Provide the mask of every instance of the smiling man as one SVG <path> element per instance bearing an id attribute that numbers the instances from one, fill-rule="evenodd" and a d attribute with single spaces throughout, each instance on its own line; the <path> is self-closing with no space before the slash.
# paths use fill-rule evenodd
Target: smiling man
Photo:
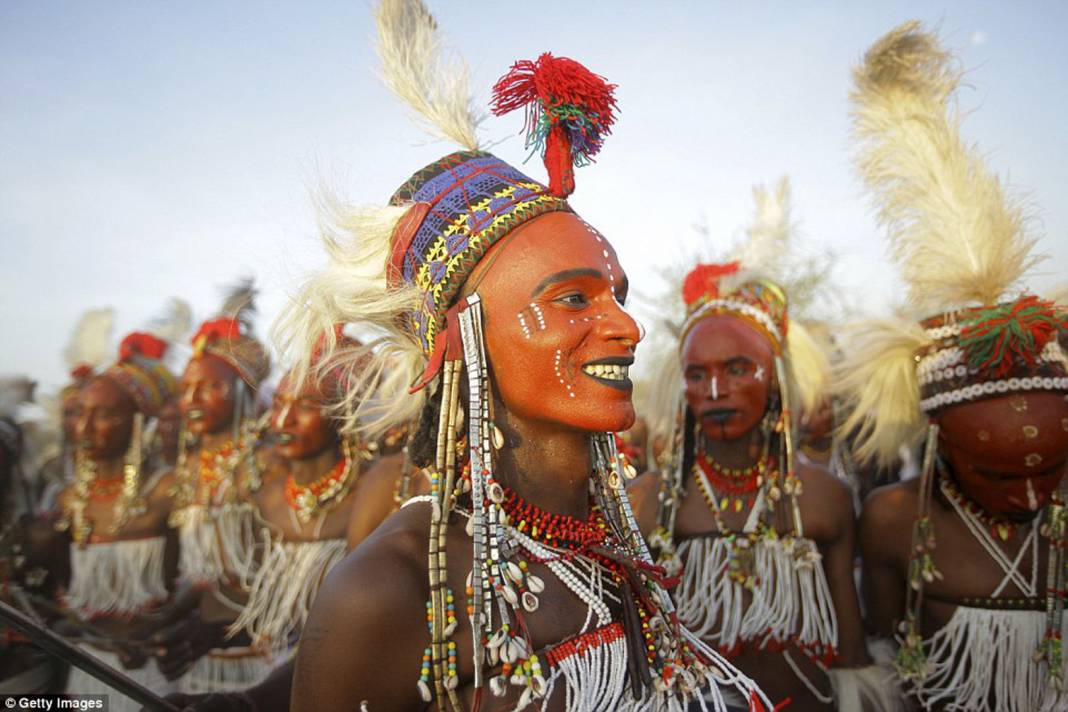
<path id="1" fill-rule="evenodd" d="M 565 198 L 574 187 L 573 162 L 595 154 L 613 119 L 613 87 L 572 60 L 544 54 L 535 62 L 519 62 L 494 90 L 497 112 L 528 107 L 533 142 L 543 146 L 550 179 L 548 188 L 478 147 L 467 88 L 423 50 L 439 46 L 433 19 L 420 3 L 389 0 L 377 8 L 386 81 L 439 129 L 465 147 L 418 171 L 395 192 L 390 206 L 345 214 L 339 222 L 358 239 L 331 242 L 332 265 L 307 285 L 288 314 L 288 333 L 305 357 L 333 323 L 350 321 L 378 327 L 384 335 L 375 350 L 328 349 L 328 357 L 345 364 L 369 358 L 362 382 L 376 397 L 350 401 L 350 427 L 372 434 L 421 414 L 411 453 L 415 464 L 431 468 L 432 494 L 404 506 L 336 567 L 321 590 L 300 641 L 294 683 L 293 710 L 443 710 L 478 709 L 608 710 L 722 708 L 724 696 L 733 692 L 743 706 L 767 702 L 751 681 L 680 628 L 671 610 L 662 572 L 652 565 L 630 513 L 611 432 L 627 429 L 635 421 L 629 368 L 641 333 L 624 308 L 627 280 L 609 241 L 574 213 Z"/>

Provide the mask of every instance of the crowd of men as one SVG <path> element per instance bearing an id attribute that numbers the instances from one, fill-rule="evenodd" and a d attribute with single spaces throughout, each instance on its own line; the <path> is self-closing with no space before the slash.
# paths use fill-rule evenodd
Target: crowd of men
<path id="1" fill-rule="evenodd" d="M 55 429 L 16 417 L 32 394 L 18 378 L 5 383 L 0 435 L 3 530 L 0 534 L 0 600 L 33 624 L 3 629 L 0 693 L 107 693 L 113 710 L 169 705 L 205 710 L 906 710 L 1060 710 L 1068 708 L 1062 640 L 1067 586 L 1068 304 L 1028 292 L 1025 280 L 1038 255 L 1022 209 L 963 138 L 952 102 L 961 71 L 935 35 L 910 21 L 880 37 L 854 70 L 853 124 L 857 166 L 887 234 L 911 311 L 847 324 L 819 323 L 799 299 L 812 280 L 792 257 L 789 184 L 759 188 L 746 242 L 719 263 L 691 263 L 659 304 L 662 349 L 642 350 L 643 331 L 627 310 L 628 274 L 608 239 L 569 207 L 577 169 L 600 151 L 616 117 L 615 86 L 572 59 L 547 54 L 515 64 L 493 89 L 494 114 L 525 110 L 529 145 L 544 156 L 547 186 L 482 149 L 463 71 L 441 59 L 437 24 L 419 0 L 384 0 L 375 8 L 382 75 L 389 89 L 460 149 L 417 171 L 381 205 L 349 209 L 327 233 L 328 266 L 303 284 L 273 329 L 288 366 L 268 399 L 269 350 L 254 337 L 251 283 L 233 289 L 215 316 L 190 330 L 186 308 L 111 345 L 111 311 L 87 311 L 70 339 L 71 382 L 52 401 Z M 69 641 L 69 650 L 42 652 L 49 630 Z M 124 677 L 104 679 L 85 658 L 103 662 Z M 647 378 L 635 398 L 635 359 Z"/>

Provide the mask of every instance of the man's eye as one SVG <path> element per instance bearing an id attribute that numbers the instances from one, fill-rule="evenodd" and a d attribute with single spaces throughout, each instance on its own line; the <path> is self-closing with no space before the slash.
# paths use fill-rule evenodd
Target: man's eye
<path id="1" fill-rule="evenodd" d="M 584 294 L 577 292 L 575 293 L 569 293 L 558 297 L 555 301 L 561 302 L 569 306 L 584 306 L 589 303 Z"/>
<path id="2" fill-rule="evenodd" d="M 705 380 L 705 374 L 702 372 L 691 372 L 686 374 L 686 381 L 695 383 Z"/>

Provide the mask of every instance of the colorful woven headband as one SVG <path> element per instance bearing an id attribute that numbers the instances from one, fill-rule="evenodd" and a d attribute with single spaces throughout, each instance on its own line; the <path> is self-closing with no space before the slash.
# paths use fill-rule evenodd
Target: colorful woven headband
<path id="1" fill-rule="evenodd" d="M 391 285 L 414 285 L 423 295 L 422 304 L 408 316 L 410 327 L 428 356 L 435 350 L 435 339 L 444 329 L 445 316 L 472 270 L 495 243 L 524 223 L 545 213 L 571 210 L 565 199 L 551 194 L 547 188 L 491 154 L 479 151 L 462 151 L 445 156 L 417 172 L 394 193 L 390 203 L 396 205 L 415 204 L 393 235 L 388 273 Z"/>
<path id="2" fill-rule="evenodd" d="M 167 343 L 151 335 L 136 332 L 127 336 L 120 345 L 120 360 L 101 375 L 110 379 L 122 388 L 133 400 L 138 410 L 148 416 L 155 416 L 169 400 L 177 394 L 177 380 L 161 361 L 167 349 Z"/>
<path id="3" fill-rule="evenodd" d="M 915 354 L 917 374 L 921 390 L 921 409 L 929 414 L 947 406 L 1005 394 L 1040 390 L 1051 391 L 1068 391 L 1068 360 L 1058 341 L 1058 335 L 1068 328 L 1068 316 L 1058 313 L 1054 305 L 1030 295 L 1012 302 L 940 315 L 925 320 L 922 324 L 933 343 Z"/>
<path id="4" fill-rule="evenodd" d="M 679 339 L 680 347 L 689 332 L 700 319 L 715 314 L 729 314 L 741 318 L 766 337 L 776 354 L 781 354 L 788 329 L 787 302 L 785 294 L 779 286 L 767 280 L 757 279 L 745 282 L 733 288 L 726 288 L 724 279 L 738 274 L 740 270 L 739 262 L 723 264 L 703 264 L 696 267 L 688 274 L 683 283 L 683 298 L 687 311 Z"/>
<path id="5" fill-rule="evenodd" d="M 193 359 L 208 354 L 218 357 L 228 364 L 254 390 L 269 375 L 270 367 L 269 358 L 263 346 L 256 340 L 244 334 L 239 320 L 230 318 L 220 318 L 204 322 L 191 340 L 193 345 Z"/>

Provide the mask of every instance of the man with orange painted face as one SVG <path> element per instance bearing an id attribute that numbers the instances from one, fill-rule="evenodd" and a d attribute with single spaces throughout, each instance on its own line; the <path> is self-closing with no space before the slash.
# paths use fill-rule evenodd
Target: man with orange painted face
<path id="1" fill-rule="evenodd" d="M 62 600 L 66 608 L 86 625 L 75 627 L 75 637 L 88 652 L 129 673 L 138 681 L 156 691 L 166 691 L 169 687 L 153 660 L 148 660 L 139 647 L 128 644 L 140 635 L 141 617 L 155 612 L 169 597 L 175 569 L 175 551 L 167 524 L 173 475 L 148 471 L 146 456 L 148 427 L 160 408 L 176 392 L 176 381 L 161 362 L 167 343 L 147 333 L 133 333 L 122 341 L 119 361 L 81 387 L 78 397 L 78 417 L 75 427 L 75 482 L 60 495 L 57 528 L 70 534 L 71 575 Z M 139 709 L 137 705 L 80 670 L 72 668 L 66 691 L 73 693 L 109 694 L 111 709 Z"/>
<path id="2" fill-rule="evenodd" d="M 871 48 L 855 72 L 854 113 L 861 173 L 887 226 L 912 308 L 927 317 L 918 322 L 899 317 L 863 324 L 847 345 L 841 380 L 842 392 L 853 409 L 843 428 L 859 433 L 858 454 L 887 461 L 903 446 L 924 446 L 921 477 L 876 490 L 865 503 L 860 529 L 866 598 L 872 625 L 897 653 L 894 668 L 913 703 L 927 710 L 1048 711 L 1068 709 L 1062 640 L 1068 629 L 1064 613 L 1067 539 L 1064 478 L 1068 453 L 1068 360 L 1058 341 L 1068 322 L 1053 304 L 1017 290 L 1028 267 L 1036 261 L 1021 202 L 1010 197 L 975 149 L 961 139 L 953 96 L 962 72 L 936 36 L 912 21 L 888 33 Z"/>
<path id="3" fill-rule="evenodd" d="M 69 370 L 70 382 L 62 388 L 50 406 L 57 430 L 54 448 L 50 454 L 43 455 L 32 493 L 37 513 L 43 514 L 54 510 L 58 493 L 73 481 L 75 429 L 79 414 L 78 405 L 78 394 L 96 372 L 107 364 L 107 360 L 113 356 L 111 340 L 114 315 L 110 308 L 87 310 L 79 319 L 63 351 L 63 358 Z"/>
<path id="4" fill-rule="evenodd" d="M 226 629 L 241 613 L 246 595 L 244 584 L 251 574 L 256 555 L 257 539 L 250 496 L 260 485 L 258 461 L 254 456 L 257 435 L 256 392 L 269 371 L 269 363 L 264 347 L 249 334 L 254 291 L 250 282 L 243 282 L 226 298 L 221 317 L 204 322 L 192 339 L 194 353 L 181 377 L 179 405 L 183 423 L 176 466 L 175 504 L 169 521 L 177 531 L 180 544 L 179 576 L 185 590 L 164 621 L 166 627 L 152 637 L 161 669 L 170 680 L 180 677 L 180 691 L 195 693 L 242 689 L 260 680 L 269 671 L 269 661 L 241 634 L 226 640 Z"/>
<path id="5" fill-rule="evenodd" d="M 266 541 L 254 576 L 249 584 L 249 599 L 231 630 L 245 630 L 256 646 L 282 655 L 297 639 L 319 587 L 328 572 L 348 551 L 348 529 L 356 507 L 363 510 L 366 517 L 375 519 L 372 529 L 394 510 L 393 491 L 399 468 L 375 468 L 379 444 L 339 432 L 339 421 L 331 415 L 332 407 L 344 397 L 350 379 L 339 368 L 300 384 L 288 373 L 275 392 L 270 414 L 269 429 L 275 456 L 266 472 L 264 485 L 252 496 Z M 361 345 L 336 329 L 343 348 L 356 349 Z"/>
<path id="6" fill-rule="evenodd" d="M 820 465 L 799 461 L 795 454 L 797 422 L 818 403 L 826 387 L 828 358 L 799 320 L 789 318 L 786 290 L 770 277 L 790 272 L 782 265 L 790 231 L 788 185 L 784 178 L 774 191 L 756 188 L 756 217 L 736 263 L 698 265 L 684 278 L 681 290 L 685 311 L 676 347 L 658 370 L 659 384 L 674 423 L 665 470 L 640 477 L 631 487 L 639 520 L 662 566 L 682 579 L 674 594 L 680 621 L 759 682 L 772 700 L 799 710 L 861 709 L 862 697 L 878 698 L 877 669 L 870 669 L 853 575 L 855 517 L 850 487 Z M 760 258 L 773 255 L 774 265 Z"/>
<path id="7" fill-rule="evenodd" d="M 293 689 L 293 710 L 527 709 L 611 710 L 721 708 L 728 693 L 760 710 L 766 700 L 751 681 L 677 625 L 660 570 L 651 564 L 630 512 L 612 432 L 626 429 L 635 421 L 628 370 L 641 334 L 624 307 L 628 280 L 608 239 L 574 213 L 565 198 L 574 187 L 573 161 L 595 154 L 614 117 L 613 87 L 575 61 L 544 54 L 537 61 L 521 62 L 494 89 L 497 112 L 527 106 L 534 142 L 542 141 L 550 179 L 547 188 L 479 147 L 463 72 L 440 61 L 435 19 L 415 0 L 389 0 L 378 5 L 379 48 L 387 83 L 440 131 L 465 147 L 419 170 L 395 192 L 390 206 L 343 212 L 338 222 L 354 234 L 331 239 L 331 266 L 307 284 L 285 316 L 282 329 L 307 365 L 311 349 L 335 322 L 363 322 L 384 334 L 374 349 L 344 349 L 328 338 L 325 356 L 343 364 L 364 361 L 351 393 L 374 393 L 348 402 L 346 428 L 373 434 L 420 417 L 410 456 L 416 465 L 431 467 L 432 494 L 410 500 L 338 565 L 320 590 L 299 643 Z"/>

